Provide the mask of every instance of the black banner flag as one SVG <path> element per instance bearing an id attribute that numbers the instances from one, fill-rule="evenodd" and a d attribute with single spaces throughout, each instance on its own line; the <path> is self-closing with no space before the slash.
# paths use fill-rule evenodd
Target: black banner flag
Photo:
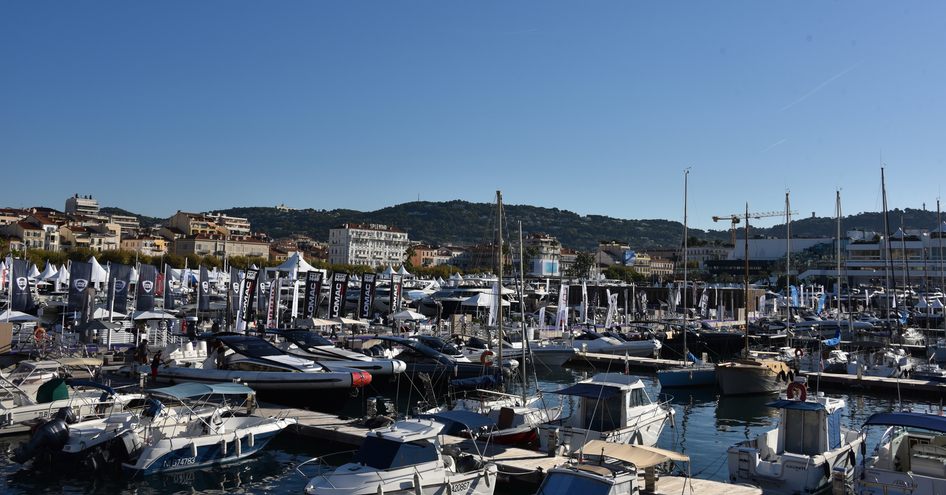
<path id="1" fill-rule="evenodd" d="M 362 276 L 361 288 L 358 311 L 358 317 L 362 319 L 370 319 L 372 315 L 372 309 L 377 275 L 370 273 Z"/>
<path id="2" fill-rule="evenodd" d="M 157 270 L 154 265 L 142 264 L 139 267 L 139 275 L 136 294 L 136 311 L 153 311 L 155 307 L 156 278 Z"/>
<path id="3" fill-rule="evenodd" d="M 109 274 L 107 300 L 107 307 L 110 312 L 127 313 L 127 307 L 128 289 L 130 284 L 131 266 L 114 263 L 109 266 Z"/>
<path id="4" fill-rule="evenodd" d="M 348 273 L 334 273 L 332 279 L 332 283 L 330 295 L 329 314 L 329 318 L 339 318 L 344 315 L 345 298 L 348 282 Z"/>
<path id="5" fill-rule="evenodd" d="M 84 302 L 83 294 L 85 289 L 91 285 L 92 264 L 88 262 L 72 262 L 69 270 L 70 274 L 70 278 L 68 298 L 68 310 L 71 312 L 79 312 L 83 310 Z"/>
<path id="6" fill-rule="evenodd" d="M 307 319 L 317 317 L 318 311 L 318 301 L 322 284 L 322 272 L 313 270 L 306 273 L 305 280 L 305 287 L 303 313 L 303 318 Z"/>
<path id="7" fill-rule="evenodd" d="M 14 259 L 12 262 L 10 281 L 12 298 L 11 303 L 12 310 L 19 311 L 28 311 L 32 309 L 33 303 L 28 276 L 30 266 L 28 260 L 18 259 Z"/>

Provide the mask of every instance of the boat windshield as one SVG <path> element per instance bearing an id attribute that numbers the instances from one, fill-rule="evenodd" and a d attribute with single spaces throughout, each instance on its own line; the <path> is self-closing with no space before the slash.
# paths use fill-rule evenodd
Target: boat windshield
<path id="1" fill-rule="evenodd" d="M 603 481 L 569 473 L 557 472 L 552 472 L 547 476 L 539 490 L 537 495 L 567 495 L 579 493 L 583 495 L 606 495 L 609 493 L 611 486 Z"/>
<path id="2" fill-rule="evenodd" d="M 242 339 L 227 339 L 222 341 L 236 352 L 246 356 L 260 358 L 276 355 L 283 355 L 284 353 L 269 343 L 261 339 L 246 338 Z"/>
<path id="3" fill-rule="evenodd" d="M 327 339 L 316 333 L 303 330 L 301 331 L 294 331 L 286 332 L 286 337 L 294 343 L 308 347 L 329 346 L 334 347 L 334 344 Z"/>
<path id="4" fill-rule="evenodd" d="M 364 465 L 375 469 L 384 470 L 399 468 L 438 460 L 438 455 L 435 446 L 428 441 L 424 440 L 412 442 L 399 442 L 375 436 L 368 436 L 354 457 L 352 462 Z"/>

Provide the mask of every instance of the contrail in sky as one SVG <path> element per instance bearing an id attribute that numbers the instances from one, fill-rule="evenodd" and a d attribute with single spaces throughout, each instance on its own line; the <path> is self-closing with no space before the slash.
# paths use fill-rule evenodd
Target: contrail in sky
<path id="1" fill-rule="evenodd" d="M 760 153 L 765 153 L 778 146 L 787 142 L 787 138 L 783 138 L 770 145 L 761 151 Z"/>
<path id="2" fill-rule="evenodd" d="M 782 112 L 802 102 L 814 94 L 821 90 L 834 81 L 840 78 L 861 65 L 861 61 L 827 79 L 802 96 L 791 103 L 781 108 L 779 111 Z"/>

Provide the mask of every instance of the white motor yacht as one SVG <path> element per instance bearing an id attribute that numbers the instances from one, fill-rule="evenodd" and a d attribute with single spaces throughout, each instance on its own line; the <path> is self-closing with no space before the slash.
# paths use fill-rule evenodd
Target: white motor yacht
<path id="1" fill-rule="evenodd" d="M 570 416 L 540 426 L 540 448 L 546 452 L 560 451 L 566 454 L 574 453 L 589 440 L 599 439 L 610 442 L 654 446 L 665 425 L 673 422 L 674 411 L 667 402 L 653 402 L 645 391 L 643 382 L 637 377 L 615 373 L 602 373 L 553 393 L 578 398 L 577 406 Z"/>
<path id="2" fill-rule="evenodd" d="M 875 413 L 865 423 L 865 427 L 877 427 L 886 429 L 872 454 L 865 458 L 857 470 L 852 493 L 859 495 L 935 495 L 946 493 L 946 418 L 940 415 L 908 412 Z"/>
<path id="3" fill-rule="evenodd" d="M 821 493 L 829 488 L 836 473 L 840 472 L 845 479 L 852 479 L 856 465 L 861 456 L 861 448 L 865 438 L 864 433 L 841 427 L 841 419 L 845 406 L 844 399 L 826 397 L 822 394 L 808 398 L 804 376 L 789 385 L 788 394 L 791 398 L 784 398 L 768 404 L 780 411 L 778 427 L 768 431 L 750 440 L 734 445 L 728 449 L 729 478 L 732 483 L 750 483 L 760 486 L 767 493 L 791 495 Z"/>
<path id="4" fill-rule="evenodd" d="M 389 427 L 369 432 L 357 453 L 350 462 L 311 478 L 305 488 L 305 493 L 311 495 L 374 495 L 379 493 L 405 495 L 421 493 L 439 495 L 454 494 L 477 495 L 492 495 L 496 485 L 497 468 L 495 464 L 483 462 L 469 454 L 461 454 L 457 449 L 441 446 L 437 436 L 444 426 L 436 421 L 418 419 L 398 421 Z M 315 458 L 305 463 L 321 463 L 323 458 Z"/>
<path id="5" fill-rule="evenodd" d="M 625 355 L 635 357 L 646 357 L 657 356 L 662 346 L 659 340 L 654 339 L 640 340 L 626 340 L 611 332 L 605 332 L 601 333 L 585 331 L 573 339 L 573 347 L 579 352 Z"/>

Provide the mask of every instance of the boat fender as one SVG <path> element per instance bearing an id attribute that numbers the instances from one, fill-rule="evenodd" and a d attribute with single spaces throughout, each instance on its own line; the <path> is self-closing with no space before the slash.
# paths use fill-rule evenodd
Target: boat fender
<path id="1" fill-rule="evenodd" d="M 414 489 L 414 495 L 423 495 L 423 490 L 421 482 L 419 473 L 415 471 L 413 479 Z"/>
<path id="2" fill-rule="evenodd" d="M 866 454 L 866 442 L 861 442 L 860 447 L 860 452 L 862 457 L 864 457 Z"/>
<path id="3" fill-rule="evenodd" d="M 796 347 L 794 352 L 795 356 L 796 359 L 800 358 L 804 356 L 804 350 L 800 347 Z"/>
<path id="4" fill-rule="evenodd" d="M 853 449 L 849 449 L 848 452 L 847 457 L 847 461 L 850 466 L 855 466 L 856 462 L 856 457 L 855 453 Z"/>
<path id="5" fill-rule="evenodd" d="M 197 447 L 196 442 L 192 442 L 190 446 L 190 451 L 191 457 L 196 457 L 197 455 Z"/>
<path id="6" fill-rule="evenodd" d="M 484 467 L 483 473 L 485 481 L 486 486 L 489 487 L 490 487 L 490 482 L 489 477 L 488 468 Z"/>
<path id="7" fill-rule="evenodd" d="M 221 445 L 220 450 L 222 455 L 225 456 L 227 455 L 227 442 L 225 438 L 220 441 Z"/>
<path id="8" fill-rule="evenodd" d="M 787 381 L 793 383 L 794 383 L 795 374 L 793 371 L 789 371 L 787 377 Z"/>
<path id="9" fill-rule="evenodd" d="M 370 384 L 372 380 L 372 376 L 369 372 L 365 371 L 355 371 L 351 373 L 351 386 L 354 388 L 360 388 L 366 386 Z"/>
<path id="10" fill-rule="evenodd" d="M 822 463 L 825 479 L 826 478 L 830 480 L 831 478 L 831 467 L 830 463 L 825 460 L 826 461 Z"/>
<path id="11" fill-rule="evenodd" d="M 33 332 L 33 336 L 36 343 L 41 343 L 45 340 L 46 334 L 46 330 L 41 326 L 37 326 Z"/>
<path id="12" fill-rule="evenodd" d="M 786 395 L 789 400 L 794 400 L 797 395 L 799 401 L 805 401 L 807 398 L 807 389 L 805 385 L 801 383 L 797 382 L 791 382 L 788 386 L 786 391 Z"/>
<path id="13" fill-rule="evenodd" d="M 786 381 L 787 376 L 786 375 L 784 371 L 779 371 L 777 378 L 778 381 Z"/>
<path id="14" fill-rule="evenodd" d="M 248 446 L 251 447 L 255 447 L 255 436 L 254 432 L 250 432 L 247 437 L 248 441 Z"/>
<path id="15" fill-rule="evenodd" d="M 238 458 L 242 456 L 242 439 L 235 435 L 234 443 L 235 445 L 235 451 L 236 455 Z"/>
<path id="16" fill-rule="evenodd" d="M 486 366 L 491 366 L 493 363 L 493 357 L 494 353 L 490 350 L 485 350 L 480 356 L 480 363 Z"/>
<path id="17" fill-rule="evenodd" d="M 633 434 L 631 444 L 634 445 L 643 445 L 644 443 L 642 436 L 642 432 L 639 430 Z"/>

